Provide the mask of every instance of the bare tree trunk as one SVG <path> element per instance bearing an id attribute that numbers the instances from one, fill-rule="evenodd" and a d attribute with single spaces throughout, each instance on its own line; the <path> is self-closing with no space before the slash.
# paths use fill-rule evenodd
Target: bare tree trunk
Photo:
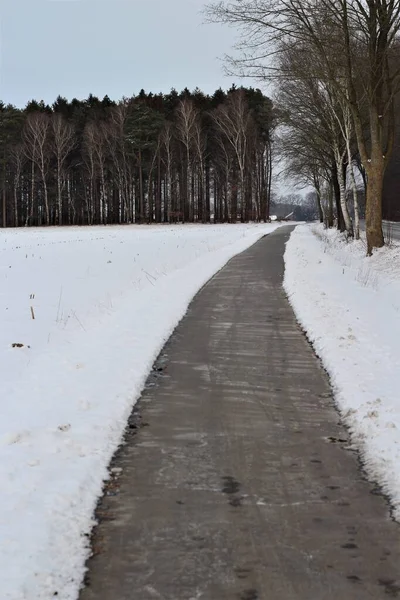
<path id="1" fill-rule="evenodd" d="M 142 223 L 144 218 L 144 190 L 143 179 L 142 158 L 142 154 L 140 148 L 139 151 L 139 223 Z"/>
<path id="2" fill-rule="evenodd" d="M 337 217 L 337 229 L 342 232 L 345 232 L 345 227 L 344 222 L 341 205 L 340 189 L 337 170 L 336 164 L 334 164 L 332 171 L 332 183 L 335 200 Z"/>
<path id="3" fill-rule="evenodd" d="M 57 193 L 58 199 L 57 197 L 58 209 L 58 223 L 61 227 L 63 221 L 62 208 L 62 199 L 61 172 L 61 166 L 59 158 L 57 161 Z"/>
<path id="4" fill-rule="evenodd" d="M 383 164 L 377 163 L 372 163 L 368 168 L 368 181 L 367 188 L 366 213 L 367 253 L 371 256 L 373 248 L 378 248 L 384 246 L 384 241 L 382 227 L 382 195 L 384 172 Z"/>
<path id="5" fill-rule="evenodd" d="M 270 217 L 270 205 L 271 201 L 272 183 L 273 164 L 272 161 L 272 145 L 270 140 L 268 140 L 268 185 L 267 208 L 267 219 L 271 218 Z"/>
<path id="6" fill-rule="evenodd" d="M 44 195 L 45 211 L 45 221 L 47 226 L 51 225 L 50 224 L 50 216 L 48 198 L 48 191 L 46 179 L 46 174 L 43 167 L 41 170 L 41 174 L 43 186 Z"/>
<path id="7" fill-rule="evenodd" d="M 327 227 L 329 228 L 333 228 L 334 222 L 333 198 L 334 194 L 334 185 L 333 180 L 329 181 L 328 194 L 328 208 Z M 340 205 L 339 208 L 340 210 Z"/>
<path id="8" fill-rule="evenodd" d="M 2 200 L 2 212 L 3 228 L 6 228 L 7 226 L 7 216 L 6 201 L 6 197 L 5 180 L 3 180 Z"/>
<path id="9" fill-rule="evenodd" d="M 314 184 L 316 192 L 318 210 L 320 223 L 324 223 L 324 214 L 322 206 L 321 197 L 321 191 L 319 182 L 315 177 L 314 179 Z"/>
<path id="10" fill-rule="evenodd" d="M 155 218 L 157 223 L 161 223 L 162 219 L 162 210 L 161 206 L 162 192 L 162 187 L 161 183 L 162 179 L 161 170 L 161 154 L 159 149 L 158 153 L 157 168 L 157 182 L 156 199 L 155 214 Z"/>
<path id="11" fill-rule="evenodd" d="M 29 223 L 29 221 L 32 226 L 33 224 L 33 217 L 34 205 L 35 183 L 34 179 L 35 175 L 35 166 L 33 160 L 31 162 L 31 200 L 29 213 L 27 213 L 25 226 L 26 225 L 27 227 Z"/>
<path id="12" fill-rule="evenodd" d="M 351 152 L 350 154 L 349 168 L 350 174 L 350 184 L 352 192 L 353 197 L 354 217 L 354 235 L 356 240 L 360 240 L 360 218 L 359 211 L 358 194 L 356 181 L 354 171 L 353 164 L 351 160 Z"/>
<path id="13" fill-rule="evenodd" d="M 172 189 L 171 169 L 170 165 L 170 161 L 168 161 L 167 166 L 167 170 L 165 183 L 164 190 L 164 221 L 166 224 L 169 220 L 169 215 L 171 203 Z"/>
<path id="14" fill-rule="evenodd" d="M 148 180 L 148 210 L 147 221 L 150 225 L 153 222 L 154 218 L 154 185 L 153 181 L 152 172 L 150 172 Z"/>
<path id="15" fill-rule="evenodd" d="M 34 202 L 34 171 L 36 166 L 40 174 L 43 185 L 45 219 L 46 225 L 50 225 L 50 216 L 48 198 L 48 194 L 46 178 L 49 161 L 49 130 L 50 122 L 48 114 L 38 113 L 32 113 L 27 116 L 24 126 L 23 137 L 24 135 L 24 149 L 28 159 L 32 161 L 32 167 L 31 171 L 32 179 L 31 187 L 32 197 L 32 213 Z M 38 222 L 43 208 L 42 204 L 38 210 Z"/>
<path id="16" fill-rule="evenodd" d="M 100 224 L 105 224 L 105 207 L 106 201 L 105 182 L 104 169 L 102 165 L 100 164 L 100 188 L 99 211 L 99 220 Z"/>
<path id="17" fill-rule="evenodd" d="M 231 213 L 230 215 L 232 224 L 237 222 L 238 206 L 238 200 L 237 177 L 237 171 L 235 167 L 234 167 L 232 180 L 231 187 Z"/>
<path id="18" fill-rule="evenodd" d="M 353 236 L 353 228 L 351 219 L 348 210 L 346 199 L 346 186 L 344 177 L 343 162 L 343 158 L 340 153 L 336 148 L 335 153 L 335 157 L 337 174 L 339 187 L 340 200 L 340 204 L 344 222 L 345 228 L 349 236 Z"/>
<path id="19" fill-rule="evenodd" d="M 14 226 L 17 227 L 18 227 L 18 189 L 16 184 L 14 184 Z"/>
<path id="20" fill-rule="evenodd" d="M 67 193 L 68 205 L 70 214 L 72 214 L 72 221 L 74 225 L 75 223 L 75 206 L 72 199 L 71 190 L 71 184 L 70 177 L 68 177 L 67 182 Z"/>
<path id="21" fill-rule="evenodd" d="M 205 187 L 206 185 L 205 194 L 205 218 L 207 223 L 211 222 L 210 221 L 211 216 L 210 203 L 210 166 L 209 161 L 210 160 L 206 159 L 205 172 Z"/>
<path id="22" fill-rule="evenodd" d="M 190 222 L 191 218 L 192 209 L 191 196 L 191 190 L 192 186 L 191 177 L 190 154 L 190 148 L 188 144 L 186 147 L 186 188 L 185 192 L 186 196 L 185 220 Z"/>
<path id="23" fill-rule="evenodd" d="M 93 225 L 94 223 L 94 182 L 92 176 L 90 179 L 90 203 L 88 215 L 89 221 L 89 225 Z"/>

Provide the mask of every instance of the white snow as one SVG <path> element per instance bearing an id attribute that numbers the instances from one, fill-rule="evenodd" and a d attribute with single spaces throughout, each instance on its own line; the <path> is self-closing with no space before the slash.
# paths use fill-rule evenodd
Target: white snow
<path id="1" fill-rule="evenodd" d="M 400 264 L 400 244 L 378 250 L 371 258 L 367 258 L 365 240 L 348 244 L 337 231 L 324 231 L 321 226 L 298 226 L 289 240 L 285 255 L 286 270 L 285 289 L 301 324 L 330 375 L 338 406 L 350 430 L 352 443 L 361 451 L 369 478 L 378 482 L 390 497 L 393 504 L 395 518 L 400 519 Z"/>
<path id="2" fill-rule="evenodd" d="M 108 478 L 108 464 L 122 437 L 127 419 L 158 353 L 185 312 L 192 297 L 229 259 L 278 226 L 266 225 L 66 228 L 9 230 L 0 232 L 0 367 L 1 383 L 0 462 L 0 595 L 2 600 L 37 600 L 48 599 L 73 600 L 77 597 L 88 553 L 87 542 L 97 498 L 101 495 L 103 480 Z"/>

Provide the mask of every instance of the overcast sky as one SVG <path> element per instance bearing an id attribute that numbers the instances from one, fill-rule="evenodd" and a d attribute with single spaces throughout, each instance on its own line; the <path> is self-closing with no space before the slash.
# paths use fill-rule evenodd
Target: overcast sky
<path id="1" fill-rule="evenodd" d="M 114 100 L 137 93 L 142 88 L 154 92 L 199 87 L 206 92 L 212 92 L 219 87 L 228 88 L 235 78 L 225 78 L 221 57 L 231 51 L 235 42 L 235 30 L 218 25 L 204 25 L 201 12 L 206 0 L 0 0 L 1 44 L 0 99 L 22 107 L 32 98 L 52 103 L 59 93 L 68 98 L 85 98 L 91 93 L 103 97 L 106 93 Z"/>

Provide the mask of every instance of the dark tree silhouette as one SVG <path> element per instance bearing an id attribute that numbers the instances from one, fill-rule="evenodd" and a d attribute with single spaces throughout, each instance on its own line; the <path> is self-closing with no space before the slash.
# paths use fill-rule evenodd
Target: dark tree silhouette
<path id="1" fill-rule="evenodd" d="M 23 111 L 0 103 L 0 167 L 1 197 L 0 226 L 84 225 L 125 223 L 208 222 L 230 222 L 268 219 L 271 189 L 271 171 L 275 113 L 272 103 L 260 90 L 232 87 L 227 93 L 220 89 L 210 97 L 197 88 L 192 92 L 186 89 L 179 93 L 174 89 L 167 95 L 147 93 L 143 90 L 137 96 L 114 102 L 106 95 L 102 100 L 91 94 L 86 100 L 69 100 L 59 96 L 51 106 L 32 100 Z"/>

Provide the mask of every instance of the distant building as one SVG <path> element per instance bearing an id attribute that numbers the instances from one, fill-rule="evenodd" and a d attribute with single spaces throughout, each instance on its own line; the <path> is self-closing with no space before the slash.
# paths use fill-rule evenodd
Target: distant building
<path id="1" fill-rule="evenodd" d="M 271 215 L 271 220 L 286 219 L 291 220 L 295 220 L 293 212 L 296 207 L 290 203 L 273 203 L 270 210 L 272 217 Z"/>

